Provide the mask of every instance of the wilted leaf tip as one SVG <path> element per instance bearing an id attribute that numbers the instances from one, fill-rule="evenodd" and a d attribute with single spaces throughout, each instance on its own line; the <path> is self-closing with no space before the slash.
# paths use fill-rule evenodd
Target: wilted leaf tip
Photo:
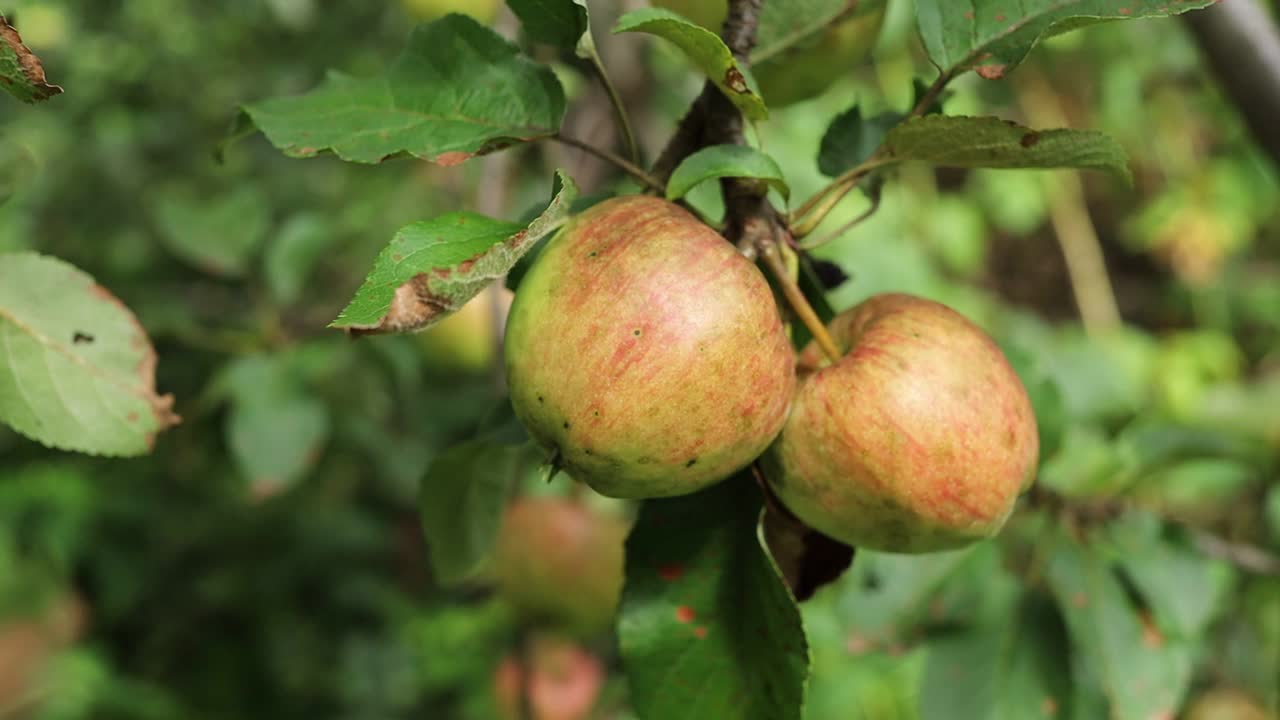
<path id="1" fill-rule="evenodd" d="M 19 70 L 31 88 L 26 92 L 19 92 L 13 88 L 14 83 L 11 78 L 0 75 L 0 81 L 9 86 L 12 93 L 20 99 L 29 103 L 48 99 L 63 92 L 63 87 L 47 83 L 45 72 L 39 59 L 23 42 L 20 35 L 4 16 L 0 14 L 0 40 L 16 58 Z"/>

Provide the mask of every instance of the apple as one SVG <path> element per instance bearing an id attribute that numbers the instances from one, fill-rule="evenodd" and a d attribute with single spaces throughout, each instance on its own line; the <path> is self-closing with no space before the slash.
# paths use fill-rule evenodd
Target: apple
<path id="1" fill-rule="evenodd" d="M 494 672 L 493 686 L 500 719 L 505 720 L 587 720 L 596 703 L 605 680 L 605 670 L 601 660 L 570 640 L 548 636 L 534 636 L 523 661 L 512 654 L 504 658 Z M 527 697 L 528 716 L 523 711 L 525 693 Z"/>
<path id="2" fill-rule="evenodd" d="M 814 342 L 800 356 L 800 383 L 787 424 L 765 457 L 766 475 L 775 494 L 792 513 L 812 528 L 848 544 L 888 552 L 913 553 L 952 549 L 995 534 L 1004 524 L 1020 491 L 1035 475 L 1039 453 L 1036 421 L 1025 388 L 989 335 L 961 315 L 940 303 L 904 294 L 880 294 L 835 317 L 828 329 L 844 354 L 838 363 L 828 364 Z"/>
<path id="3" fill-rule="evenodd" d="M 434 20 L 451 13 L 457 13 L 466 14 L 484 24 L 490 24 L 495 17 L 501 0 L 402 0 L 402 4 L 407 12 L 413 17 L 423 20 Z"/>
<path id="4" fill-rule="evenodd" d="M 764 99 L 770 107 L 781 107 L 814 97 L 826 91 L 842 74 L 846 74 L 867 57 L 879 37 L 885 14 L 885 7 L 882 3 L 877 7 L 855 12 L 811 37 L 767 58 L 753 61 L 751 68 Z M 678 13 L 693 22 L 718 34 L 727 16 L 728 0 L 652 0 L 653 5 Z"/>
<path id="5" fill-rule="evenodd" d="M 496 286 L 464 305 L 461 309 L 415 336 L 425 368 L 434 375 L 481 375 L 493 369 L 498 355 L 495 331 L 501 321 L 495 312 L 494 299 L 489 293 L 498 293 L 499 312 L 505 313 L 511 302 L 510 291 Z"/>
<path id="6" fill-rule="evenodd" d="M 656 197 L 632 196 L 603 201 L 574 219 L 549 242 L 520 284 L 507 324 L 506 368 L 513 409 L 534 438 L 555 454 L 563 470 L 607 497 L 646 498 L 689 494 L 723 479 L 758 458 L 782 427 L 795 384 L 794 357 L 771 290 L 761 273 L 729 243 L 683 208 Z"/>
<path id="7" fill-rule="evenodd" d="M 493 566 L 499 593 L 521 613 L 536 620 L 550 620 L 568 629 L 585 634 L 597 632 L 609 626 L 616 611 L 622 584 L 624 567 L 623 546 L 629 525 L 624 518 L 567 499 L 550 497 L 516 499 L 506 510 L 495 546 Z"/>

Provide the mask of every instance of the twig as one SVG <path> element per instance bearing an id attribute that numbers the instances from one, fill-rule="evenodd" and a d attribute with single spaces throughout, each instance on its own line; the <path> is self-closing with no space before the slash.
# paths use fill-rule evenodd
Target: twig
<path id="1" fill-rule="evenodd" d="M 777 239 L 770 243 L 757 243 L 759 254 L 775 278 L 796 315 L 810 332 L 829 360 L 833 363 L 838 362 L 842 356 L 839 348 L 791 275 L 779 255 Z"/>
<path id="2" fill-rule="evenodd" d="M 847 171 L 806 201 L 790 215 L 790 221 L 793 234 L 799 237 L 804 237 L 814 230 L 839 203 L 856 187 L 859 182 L 876 169 L 895 163 L 897 159 L 875 156 Z"/>
<path id="3" fill-rule="evenodd" d="M 925 114 L 930 106 L 937 101 L 946 87 L 955 77 L 954 69 L 945 72 L 941 72 L 939 76 L 908 114 L 907 118 L 919 117 Z"/>
<path id="4" fill-rule="evenodd" d="M 1076 171 L 1062 171 L 1054 179 L 1056 187 L 1051 186 L 1049 216 L 1066 263 L 1068 277 L 1085 330 L 1092 335 L 1104 333 L 1121 325 L 1121 316 L 1107 269 L 1103 250 L 1085 200 L 1083 186 Z M 1020 103 L 1033 125 L 1040 127 L 1059 127 L 1068 124 L 1056 98 L 1044 77 L 1032 68 L 1024 68 L 1015 81 Z"/>
<path id="5" fill-rule="evenodd" d="M 1247 123 L 1255 139 L 1269 154 L 1275 163 L 1280 164 L 1280 133 L 1275 132 L 1275 122 L 1280 113 L 1280 30 L 1257 0 L 1234 0 L 1182 15 L 1183 22 L 1192 32 L 1219 80 Z"/>
<path id="6" fill-rule="evenodd" d="M 551 138 L 561 143 L 584 151 L 613 164 L 643 184 L 650 189 L 661 193 L 665 193 L 665 184 L 654 177 L 641 168 L 615 153 L 576 139 L 557 134 Z"/>
<path id="7" fill-rule="evenodd" d="M 872 204 L 868 209 L 832 232 L 814 241 L 800 243 L 799 247 L 803 250 L 813 250 L 839 238 L 861 223 L 873 216 L 879 209 L 882 196 L 880 192 L 876 191 L 869 195 Z"/>
<path id="8" fill-rule="evenodd" d="M 609 77 L 597 52 L 593 50 L 590 58 L 592 66 L 607 94 L 614 109 L 617 121 L 627 147 L 631 163 L 638 167 L 640 162 L 640 157 L 635 135 L 629 117 L 622 99 L 616 87 Z"/>
<path id="9" fill-rule="evenodd" d="M 1257 546 L 1231 542 L 1210 533 L 1193 528 L 1188 530 L 1197 549 L 1207 556 L 1226 561 L 1242 569 L 1259 575 L 1280 576 L 1280 558 Z"/>

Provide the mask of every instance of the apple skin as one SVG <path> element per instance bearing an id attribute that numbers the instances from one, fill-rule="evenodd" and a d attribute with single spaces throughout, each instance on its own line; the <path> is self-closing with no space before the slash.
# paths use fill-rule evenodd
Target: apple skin
<path id="1" fill-rule="evenodd" d="M 648 498 L 688 494 L 718 482 L 751 462 L 767 448 L 784 423 L 795 384 L 794 357 L 769 285 L 756 267 L 714 231 L 679 206 L 656 197 L 631 196 L 604 201 L 574 219 L 552 239 L 522 281 L 508 319 L 506 349 L 507 378 L 514 412 L 540 444 L 557 452 L 562 469 L 603 495 L 621 498 Z"/>
<path id="2" fill-rule="evenodd" d="M 753 62 L 751 69 L 766 103 L 771 107 L 783 107 L 822 94 L 840 77 L 866 58 L 878 39 L 885 15 L 884 4 L 879 7 L 860 12 L 835 23 L 815 38 L 792 46 L 776 55 Z M 718 34 L 727 16 L 728 0 L 651 0 L 652 5 L 674 11 L 695 23 Z"/>
<path id="3" fill-rule="evenodd" d="M 408 14 L 420 20 L 434 20 L 451 13 L 459 13 L 467 15 L 484 24 L 492 22 L 495 17 L 501 0 L 402 0 L 402 4 Z"/>
<path id="4" fill-rule="evenodd" d="M 624 518 L 565 499 L 552 497 L 516 499 L 507 509 L 495 546 L 493 567 L 499 593 L 524 615 L 537 619 L 555 621 L 567 630 L 588 635 L 609 627 L 616 611 L 623 580 L 624 564 L 623 546 L 630 525 Z"/>
<path id="5" fill-rule="evenodd" d="M 1185 716 L 1186 720 L 1267 720 L 1272 717 L 1259 705 L 1257 701 L 1244 692 L 1231 688 L 1224 687 L 1210 690 L 1202 694 L 1189 704 Z"/>
<path id="6" fill-rule="evenodd" d="M 1039 452 L 1036 422 L 1026 390 L 997 346 L 980 328 L 943 304 L 904 294 L 880 294 L 837 316 L 827 327 L 845 355 L 837 364 L 827 366 L 819 348 L 812 342 L 800 356 L 800 383 L 788 422 L 765 458 L 766 474 L 776 495 L 800 520 L 828 536 L 859 547 L 887 552 L 916 553 L 953 549 L 993 535 L 1003 526 L 1021 490 L 1035 475 Z"/>

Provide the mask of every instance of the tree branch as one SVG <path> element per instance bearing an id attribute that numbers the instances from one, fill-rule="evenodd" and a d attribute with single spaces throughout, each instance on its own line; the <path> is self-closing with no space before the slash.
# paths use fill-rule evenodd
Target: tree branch
<path id="1" fill-rule="evenodd" d="M 1257 0 L 1232 0 L 1201 10 L 1182 14 L 1183 22 L 1193 34 L 1228 96 L 1239 110 L 1256 140 L 1276 163 L 1280 165 L 1280 136 L 1275 123 L 1280 114 L 1280 30 Z"/>

